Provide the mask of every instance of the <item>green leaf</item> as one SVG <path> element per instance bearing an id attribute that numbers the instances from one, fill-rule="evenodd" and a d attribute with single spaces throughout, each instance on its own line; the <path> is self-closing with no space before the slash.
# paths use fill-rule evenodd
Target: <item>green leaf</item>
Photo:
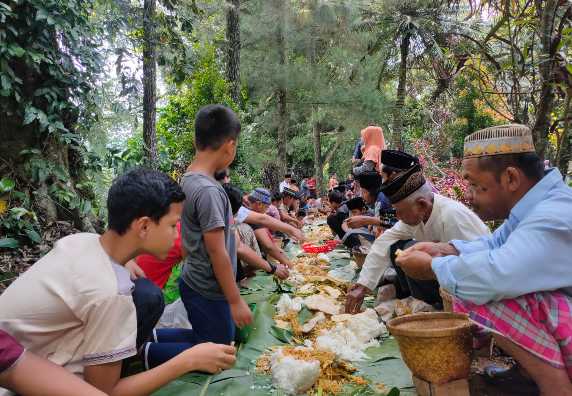
<path id="1" fill-rule="evenodd" d="M 567 64 L 566 67 L 569 73 L 572 74 L 572 64 Z"/>
<path id="2" fill-rule="evenodd" d="M 8 48 L 8 52 L 17 57 L 20 57 L 24 55 L 26 51 L 21 47 L 17 45 L 12 45 Z"/>
<path id="3" fill-rule="evenodd" d="M 388 396 L 399 396 L 400 394 L 400 390 L 398 388 L 394 387 L 393 387 L 387 395 Z"/>
<path id="4" fill-rule="evenodd" d="M 298 321 L 300 325 L 303 325 L 304 324 L 313 317 L 313 313 L 310 310 L 309 311 L 305 305 L 298 314 Z"/>
<path id="5" fill-rule="evenodd" d="M 32 213 L 25 208 L 20 207 L 10 208 L 10 213 L 18 220 L 24 216 L 29 214 Z"/>
<path id="6" fill-rule="evenodd" d="M 37 117 L 37 109 L 32 106 L 27 106 L 25 109 L 25 113 L 23 123 L 23 125 L 27 125 L 33 122 Z"/>
<path id="7" fill-rule="evenodd" d="M 0 178 L 0 195 L 8 192 L 12 191 L 15 186 L 15 181 L 11 179 L 6 178 L 2 178 L 1 180 Z"/>
<path id="8" fill-rule="evenodd" d="M 12 238 L 1 238 L 0 241 L 0 249 L 13 249 L 18 248 L 19 244 L 19 243 L 16 239 Z"/>
<path id="9" fill-rule="evenodd" d="M 36 231 L 31 229 L 26 229 L 25 232 L 29 239 L 34 242 L 36 243 L 40 243 L 42 240 L 41 236 Z"/>
<path id="10" fill-rule="evenodd" d="M 291 331 L 289 330 L 283 329 L 276 326 L 272 326 L 270 333 L 272 335 L 281 342 L 291 344 L 293 343 L 293 336 Z"/>
<path id="11" fill-rule="evenodd" d="M 0 82 L 3 89 L 7 90 L 11 90 L 12 86 L 11 82 L 7 75 L 3 74 L 1 75 L 0 76 Z"/>

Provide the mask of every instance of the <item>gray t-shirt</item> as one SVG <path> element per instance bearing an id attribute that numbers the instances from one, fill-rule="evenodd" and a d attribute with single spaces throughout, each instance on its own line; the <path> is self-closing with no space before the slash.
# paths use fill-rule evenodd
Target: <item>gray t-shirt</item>
<path id="1" fill-rule="evenodd" d="M 233 273 L 236 278 L 236 267 L 237 259 L 235 238 L 230 226 L 232 222 L 232 215 L 230 202 L 222 186 L 212 178 L 202 174 L 190 172 L 184 175 L 182 182 L 182 188 L 186 196 L 181 222 L 182 228 L 182 243 L 188 254 L 183 267 L 181 275 L 184 282 L 193 290 L 206 298 L 218 300 L 223 300 L 225 297 L 216 279 L 209 256 L 207 252 L 203 237 L 203 233 L 219 228 L 224 228 L 225 245 L 231 260 Z"/>

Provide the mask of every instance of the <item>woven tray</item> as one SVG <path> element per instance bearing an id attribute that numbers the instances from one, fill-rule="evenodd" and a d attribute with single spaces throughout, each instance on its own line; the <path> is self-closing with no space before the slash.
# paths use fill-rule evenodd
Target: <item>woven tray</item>
<path id="1" fill-rule="evenodd" d="M 404 361 L 415 376 L 431 383 L 440 384 L 468 377 L 470 372 L 472 344 L 471 325 L 467 315 L 443 312 L 423 313 L 396 318 L 388 322 L 388 329 L 398 342 Z"/>

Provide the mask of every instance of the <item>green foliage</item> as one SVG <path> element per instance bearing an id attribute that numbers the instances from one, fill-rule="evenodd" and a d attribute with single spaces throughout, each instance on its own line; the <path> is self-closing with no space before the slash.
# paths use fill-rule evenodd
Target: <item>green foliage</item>
<path id="1" fill-rule="evenodd" d="M 159 110 L 159 118 L 157 124 L 158 150 L 160 161 L 160 169 L 170 172 L 174 170 L 181 171 L 191 160 L 195 152 L 194 143 L 194 121 L 196 114 L 200 108 L 208 104 L 217 103 L 223 104 L 238 112 L 237 106 L 230 97 L 229 85 L 224 78 L 221 65 L 217 59 L 220 57 L 215 47 L 207 44 L 203 47 L 195 49 L 201 53 L 195 70 L 191 76 L 184 82 L 184 86 L 178 94 L 169 96 L 167 105 Z"/>
<path id="2" fill-rule="evenodd" d="M 39 233 L 39 226 L 37 217 L 35 213 L 23 207 L 12 207 L 5 213 L 0 216 L 0 232 L 10 237 L 0 239 L 0 248 L 15 248 L 20 245 L 19 241 L 36 243 L 40 243 L 43 239 Z"/>
<path id="3" fill-rule="evenodd" d="M 482 101 L 481 96 L 478 91 L 472 83 L 463 77 L 459 81 L 457 90 L 458 94 L 453 103 L 453 110 L 456 116 L 445 127 L 447 134 L 453 137 L 453 142 L 452 151 L 454 156 L 458 157 L 462 157 L 463 151 L 464 138 L 472 132 L 494 125 L 496 121 L 492 118 L 490 114 L 484 112 L 482 106 L 479 106 L 477 102 Z"/>
<path id="4" fill-rule="evenodd" d="M 82 107 L 77 104 L 90 102 L 89 92 L 100 65 L 100 61 L 96 51 L 94 26 L 89 23 L 89 14 L 93 5 L 92 1 L 69 0 L 65 1 L 51 0 L 27 0 L 4 3 L 0 9 L 0 80 L 1 84 L 0 103 L 8 116 L 17 117 L 23 125 L 31 125 L 39 131 L 57 135 L 61 140 L 69 144 L 79 144 L 79 137 L 71 130 L 75 121 L 81 116 L 90 116 L 81 114 Z"/>

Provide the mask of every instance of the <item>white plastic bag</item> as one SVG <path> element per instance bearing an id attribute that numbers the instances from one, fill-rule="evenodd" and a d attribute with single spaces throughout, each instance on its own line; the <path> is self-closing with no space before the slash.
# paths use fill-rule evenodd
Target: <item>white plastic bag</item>
<path id="1" fill-rule="evenodd" d="M 180 298 L 179 298 L 172 303 L 166 306 L 164 312 L 155 328 L 180 328 L 191 329 L 192 327 L 189 321 L 186 309 Z"/>

